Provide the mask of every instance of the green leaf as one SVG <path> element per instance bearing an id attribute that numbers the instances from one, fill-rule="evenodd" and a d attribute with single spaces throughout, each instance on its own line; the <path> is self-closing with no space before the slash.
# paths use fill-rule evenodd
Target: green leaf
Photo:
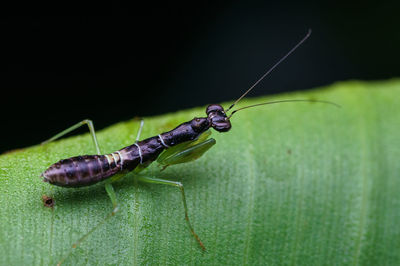
<path id="1" fill-rule="evenodd" d="M 181 181 L 185 186 L 190 216 L 195 229 L 207 248 L 204 254 L 186 226 L 180 192 L 177 188 L 137 183 L 131 178 L 123 179 L 115 185 L 121 211 L 94 233 L 64 261 L 68 265 L 131 265 L 135 264 L 272 265 L 400 265 L 400 259 L 400 105 L 400 79 L 382 82 L 343 82 L 321 89 L 242 101 L 240 106 L 278 99 L 316 99 L 333 101 L 343 106 L 339 109 L 328 105 L 313 103 L 288 103 L 243 110 L 232 117 L 232 130 L 227 133 L 212 133 L 218 143 L 200 159 L 190 163 L 172 166 L 161 173 L 155 163 L 149 170 L 158 177 Z M 70 250 L 73 243 L 110 213 L 112 206 L 102 184 L 80 189 L 68 189 L 55 187 L 41 181 L 39 175 L 51 164 L 63 158 L 95 152 L 90 136 L 86 134 L 54 142 L 44 146 L 36 146 L 4 154 L 0 158 L 0 265 L 54 265 Z M 139 124 L 134 120 L 116 124 L 97 133 L 102 152 L 111 152 L 133 143 Z M 204 107 L 146 119 L 142 137 L 156 135 L 194 117 L 204 115 Z M 55 198 L 54 209 L 43 206 L 42 194 Z"/>

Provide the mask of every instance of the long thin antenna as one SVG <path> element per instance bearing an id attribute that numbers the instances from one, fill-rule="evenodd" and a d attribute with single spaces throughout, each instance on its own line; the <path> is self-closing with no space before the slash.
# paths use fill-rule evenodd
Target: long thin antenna
<path id="1" fill-rule="evenodd" d="M 263 105 L 274 104 L 278 103 L 297 102 L 312 102 L 330 104 L 340 108 L 341 106 L 333 102 L 320 100 L 314 100 L 298 99 L 294 99 L 292 100 L 280 100 L 262 103 L 246 106 L 235 110 L 226 118 L 229 119 L 233 116 L 234 112 L 235 113 L 238 111 L 245 109 Z"/>
<path id="2" fill-rule="evenodd" d="M 308 39 L 311 34 L 311 29 L 309 29 L 305 37 L 299 42 L 284 56 L 277 62 L 262 76 L 241 96 L 224 112 L 226 113 L 231 109 L 257 85 L 259 83 L 268 75 L 282 62 L 293 52 L 304 42 Z"/>

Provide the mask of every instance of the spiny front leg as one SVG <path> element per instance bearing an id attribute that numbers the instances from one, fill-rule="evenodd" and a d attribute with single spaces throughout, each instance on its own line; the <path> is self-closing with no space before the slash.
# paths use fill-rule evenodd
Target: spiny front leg
<path id="1" fill-rule="evenodd" d="M 201 248 L 205 251 L 206 249 L 204 245 L 197 234 L 195 232 L 192 225 L 191 224 L 189 218 L 188 211 L 185 194 L 183 185 L 179 182 L 171 181 L 163 179 L 149 177 L 141 176 L 136 176 L 137 180 L 142 182 L 160 184 L 172 186 L 179 188 L 181 192 L 182 198 L 185 214 L 185 219 L 190 230 L 190 231 L 199 244 Z"/>
<path id="2" fill-rule="evenodd" d="M 158 157 L 157 162 L 164 166 L 163 170 L 167 167 L 171 165 L 184 163 L 188 162 L 193 161 L 199 158 L 213 146 L 217 143 L 214 138 L 207 139 L 210 133 L 205 132 L 197 140 L 185 142 L 172 147 L 167 149 Z"/>

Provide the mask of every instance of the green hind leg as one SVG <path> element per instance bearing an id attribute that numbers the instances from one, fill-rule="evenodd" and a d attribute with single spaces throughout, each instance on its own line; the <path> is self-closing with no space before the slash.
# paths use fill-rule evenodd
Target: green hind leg
<path id="1" fill-rule="evenodd" d="M 47 140 L 41 143 L 41 145 L 43 145 L 53 141 L 60 138 L 61 137 L 78 128 L 86 124 L 88 127 L 94 144 L 97 152 L 97 154 L 101 154 L 97 139 L 94 127 L 92 120 L 86 119 L 70 127 L 59 133 Z"/>
<path id="2" fill-rule="evenodd" d="M 113 176 L 105 185 L 106 191 L 111 201 L 113 206 L 113 210 L 110 214 L 106 216 L 106 218 L 91 229 L 84 235 L 75 242 L 72 246 L 71 250 L 59 261 L 57 265 L 61 265 L 73 252 L 80 244 L 86 240 L 89 236 L 103 225 L 119 211 L 117 199 L 116 194 L 112 185 L 112 183 L 117 181 L 123 178 L 127 173 L 122 173 Z M 84 124 L 83 121 L 79 123 L 58 134 L 46 142 L 52 141 L 66 134 Z M 93 124 L 90 120 L 86 120 L 91 122 L 88 124 L 92 134 L 93 139 L 96 145 L 96 147 L 100 155 L 97 143 L 96 137 L 94 131 Z M 137 136 L 136 141 L 138 141 L 143 127 L 144 122 L 142 119 L 141 121 Z"/>
<path id="3" fill-rule="evenodd" d="M 84 125 L 88 126 L 91 137 L 96 149 L 97 154 L 101 154 L 100 148 L 97 139 L 93 123 L 93 121 L 88 119 L 86 119 L 66 129 L 47 140 L 42 142 L 41 145 L 44 145 L 48 143 L 56 140 L 67 134 L 80 127 Z M 140 125 L 136 139 L 136 142 L 138 142 L 141 134 L 144 123 L 144 119 L 141 119 Z"/>
<path id="4" fill-rule="evenodd" d="M 205 246 L 204 245 L 197 234 L 195 232 L 192 225 L 191 224 L 189 218 L 188 211 L 185 194 L 183 185 L 179 182 L 172 181 L 156 178 L 147 177 L 143 176 L 136 176 L 137 180 L 142 182 L 160 184 L 172 186 L 179 188 L 181 192 L 183 204 L 185 215 L 185 219 L 190 230 L 190 231 L 199 244 L 202 249 L 205 250 Z"/>
<path id="5" fill-rule="evenodd" d="M 105 188 L 108 195 L 111 201 L 113 206 L 113 210 L 110 214 L 106 216 L 106 218 L 91 229 L 84 235 L 80 238 L 73 244 L 71 249 L 57 264 L 57 265 L 61 265 L 73 252 L 80 244 L 86 240 L 89 236 L 103 225 L 118 212 L 118 204 L 116 194 L 112 185 L 111 186 L 112 180 L 105 184 Z M 118 180 L 124 176 L 123 173 L 121 176 L 115 177 L 115 180 Z"/>

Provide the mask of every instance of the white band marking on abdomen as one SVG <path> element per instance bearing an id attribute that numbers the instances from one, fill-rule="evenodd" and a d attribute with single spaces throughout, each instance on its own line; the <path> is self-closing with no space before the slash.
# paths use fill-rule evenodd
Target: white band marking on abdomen
<path id="1" fill-rule="evenodd" d="M 120 158 L 121 170 L 123 169 L 123 159 L 122 154 L 118 151 L 115 152 L 118 153 L 118 154 Z"/>
<path id="2" fill-rule="evenodd" d="M 140 160 L 140 164 L 144 163 L 143 162 L 142 154 L 140 146 L 136 143 L 133 144 L 135 145 L 139 148 L 138 149 Z"/>
<path id="3" fill-rule="evenodd" d="M 162 137 L 161 138 L 161 134 L 159 134 L 158 137 L 160 138 L 161 142 L 164 147 L 169 148 L 169 146 L 165 144 L 165 143 Z"/>

